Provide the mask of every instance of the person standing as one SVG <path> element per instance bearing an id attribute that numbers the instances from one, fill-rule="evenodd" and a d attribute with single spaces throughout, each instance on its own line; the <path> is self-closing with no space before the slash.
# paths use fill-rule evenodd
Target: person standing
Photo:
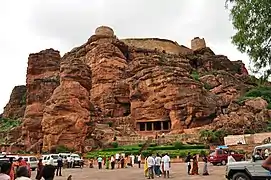
<path id="1" fill-rule="evenodd" d="M 107 157 L 106 160 L 106 164 L 105 162 L 106 169 L 109 169 L 109 163 L 110 165 L 109 161 L 110 163 L 110 157 Z"/>
<path id="2" fill-rule="evenodd" d="M 40 175 L 43 168 L 43 166 L 42 159 L 39 159 L 39 161 L 37 165 L 37 171 L 36 180 L 40 180 L 41 178 L 41 176 Z"/>
<path id="3" fill-rule="evenodd" d="M 62 176 L 62 172 L 63 162 L 62 156 L 60 155 L 57 160 L 57 167 L 56 176 Z"/>
<path id="4" fill-rule="evenodd" d="M 135 161 L 135 157 L 132 153 L 131 155 L 131 165 L 133 168 Z"/>
<path id="5" fill-rule="evenodd" d="M 115 160 L 113 155 L 112 154 L 110 162 L 111 164 L 111 169 L 113 170 L 115 167 Z"/>
<path id="6" fill-rule="evenodd" d="M 13 161 L 13 157 L 11 157 L 10 156 L 9 161 L 11 165 L 10 174 L 9 172 L 10 180 L 15 180 L 15 163 Z"/>
<path id="7" fill-rule="evenodd" d="M 195 175 L 199 175 L 198 170 L 198 165 L 197 156 L 195 156 L 197 155 L 193 156 L 193 162 L 192 173 L 190 174 Z"/>
<path id="8" fill-rule="evenodd" d="M 68 155 L 67 160 L 68 165 L 67 168 L 71 168 L 71 157 L 72 156 Z"/>
<path id="9" fill-rule="evenodd" d="M 145 157 L 144 162 L 144 173 L 145 177 L 148 177 L 148 168 L 147 157 Z"/>
<path id="10" fill-rule="evenodd" d="M 48 162 L 43 168 L 40 174 L 40 180 L 42 176 L 44 179 L 45 180 L 53 180 L 55 175 L 55 171 L 56 169 L 53 162 L 53 161 L 52 157 Z"/>
<path id="11" fill-rule="evenodd" d="M 29 177 L 28 170 L 26 166 L 21 166 L 17 169 L 16 174 L 16 178 L 17 176 L 16 180 L 31 180 Z"/>
<path id="12" fill-rule="evenodd" d="M 191 161 L 192 157 L 189 151 L 188 154 L 185 160 L 185 161 L 187 165 L 187 171 L 188 175 L 190 175 L 191 165 Z"/>
<path id="13" fill-rule="evenodd" d="M 9 175 L 11 168 L 11 164 L 7 162 L 6 162 L 1 165 L 0 174 L 0 180 L 11 180 L 11 177 Z"/>
<path id="14" fill-rule="evenodd" d="M 119 168 L 120 154 L 118 153 L 116 153 L 115 158 L 115 163 L 117 163 L 117 168 Z"/>
<path id="15" fill-rule="evenodd" d="M 209 175 L 208 170 L 207 164 L 208 162 L 206 155 L 204 154 L 202 159 L 204 163 L 203 171 L 203 175 Z"/>
<path id="16" fill-rule="evenodd" d="M 163 159 L 161 159 L 164 172 L 164 178 L 167 178 L 165 177 L 169 178 L 169 171 L 171 166 L 170 162 L 170 158 L 167 153 L 166 153 L 164 157 L 161 158 Z"/>
<path id="17" fill-rule="evenodd" d="M 159 154 L 157 153 L 156 157 L 155 158 L 155 173 L 157 177 L 161 177 L 161 169 L 160 171 L 161 163 L 161 158 Z"/>
<path id="18" fill-rule="evenodd" d="M 74 157 L 71 156 L 71 168 L 74 168 L 74 161 L 75 161 Z"/>
<path id="19" fill-rule="evenodd" d="M 97 160 L 98 162 L 98 169 L 102 169 L 102 162 L 103 160 L 101 156 L 99 156 Z"/>
<path id="20" fill-rule="evenodd" d="M 152 178 L 153 180 L 154 178 L 154 169 L 155 161 L 152 155 L 149 155 L 147 159 L 148 171 L 148 179 Z"/>
<path id="21" fill-rule="evenodd" d="M 141 168 L 141 154 L 138 154 L 137 160 L 138 164 L 138 167 Z"/>

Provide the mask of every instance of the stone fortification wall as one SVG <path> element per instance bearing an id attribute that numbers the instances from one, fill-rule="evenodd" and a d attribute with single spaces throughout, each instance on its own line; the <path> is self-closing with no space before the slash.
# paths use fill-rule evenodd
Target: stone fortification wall
<path id="1" fill-rule="evenodd" d="M 243 144 L 259 144 L 263 143 L 263 141 L 269 137 L 271 137 L 271 133 L 267 133 L 269 132 L 265 133 L 260 133 L 252 134 L 236 135 L 230 135 L 226 137 L 224 137 L 224 141 L 225 145 L 235 145 L 239 142 L 241 142 Z"/>
<path id="2" fill-rule="evenodd" d="M 199 50 L 207 47 L 206 46 L 205 40 L 203 37 L 202 39 L 198 37 L 195 37 L 195 38 L 191 40 L 191 49 L 194 51 Z"/>
<path id="3" fill-rule="evenodd" d="M 181 46 L 177 43 L 169 40 L 156 38 L 145 38 L 141 39 L 140 38 L 136 39 L 124 39 L 120 40 L 122 41 L 129 46 L 133 46 L 137 48 L 147 49 L 150 50 L 154 50 L 165 51 L 166 53 L 175 54 L 181 54 L 185 55 L 188 54 L 192 54 L 193 52 L 192 50 L 184 46 Z"/>

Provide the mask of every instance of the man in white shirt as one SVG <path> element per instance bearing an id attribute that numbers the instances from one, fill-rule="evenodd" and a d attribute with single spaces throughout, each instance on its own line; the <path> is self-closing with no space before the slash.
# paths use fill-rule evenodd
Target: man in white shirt
<path id="1" fill-rule="evenodd" d="M 161 177 L 161 169 L 160 171 L 161 163 L 161 158 L 159 154 L 157 153 L 156 157 L 155 158 L 155 173 L 157 177 Z"/>
<path id="2" fill-rule="evenodd" d="M 137 157 L 138 166 L 140 169 L 141 165 L 141 155 L 140 153 Z"/>
<path id="3" fill-rule="evenodd" d="M 162 163 L 164 175 L 164 178 L 167 178 L 165 177 L 169 178 L 170 163 L 170 158 L 167 153 L 162 157 L 162 161 L 161 159 Z"/>
<path id="4" fill-rule="evenodd" d="M 148 171 L 148 179 L 152 178 L 153 180 L 154 178 L 154 171 L 153 173 L 154 170 L 155 160 L 152 155 L 149 155 L 147 159 Z"/>
<path id="5" fill-rule="evenodd" d="M 111 165 L 111 169 L 114 169 L 115 165 L 115 160 L 113 155 L 112 154 L 110 161 Z"/>
<path id="6" fill-rule="evenodd" d="M 71 168 L 71 159 L 70 155 L 68 155 L 67 160 L 68 164 L 68 168 Z"/>

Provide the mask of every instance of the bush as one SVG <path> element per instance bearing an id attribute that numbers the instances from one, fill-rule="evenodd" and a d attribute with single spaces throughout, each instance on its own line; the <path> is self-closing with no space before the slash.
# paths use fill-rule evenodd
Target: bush
<path id="1" fill-rule="evenodd" d="M 268 107 L 266 108 L 270 109 L 271 107 L 271 87 L 269 86 L 258 86 L 250 90 L 246 93 L 245 94 L 244 96 L 239 99 L 240 104 L 241 103 L 248 99 L 256 98 L 257 97 L 261 97 L 267 101 L 268 105 Z"/>
<path id="2" fill-rule="evenodd" d="M 64 145 L 60 145 L 56 147 L 56 153 L 61 153 L 74 152 L 74 150 L 69 148 Z"/>
<path id="3" fill-rule="evenodd" d="M 112 127 L 113 126 L 113 122 L 108 122 L 107 125 L 108 123 L 109 127 Z"/>
<path id="4" fill-rule="evenodd" d="M 180 142 L 175 142 L 174 145 L 175 149 L 181 149 L 183 146 L 184 145 Z"/>
<path id="5" fill-rule="evenodd" d="M 199 81 L 199 75 L 197 71 L 192 71 L 191 76 L 194 80 Z"/>
<path id="6" fill-rule="evenodd" d="M 117 148 L 118 147 L 118 143 L 116 142 L 112 142 L 111 145 L 113 148 Z"/>
<path id="7" fill-rule="evenodd" d="M 21 121 L 19 120 L 10 119 L 6 118 L 0 118 L 0 131 L 8 131 L 15 127 L 18 127 L 21 123 Z"/>

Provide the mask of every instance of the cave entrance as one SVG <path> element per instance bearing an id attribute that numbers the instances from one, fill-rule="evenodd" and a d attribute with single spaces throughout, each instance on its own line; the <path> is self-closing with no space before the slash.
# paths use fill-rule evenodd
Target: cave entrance
<path id="1" fill-rule="evenodd" d="M 167 121 L 160 121 L 144 122 L 137 122 L 137 130 L 140 131 L 169 131 L 171 128 L 171 121 L 169 120 L 165 120 Z"/>

